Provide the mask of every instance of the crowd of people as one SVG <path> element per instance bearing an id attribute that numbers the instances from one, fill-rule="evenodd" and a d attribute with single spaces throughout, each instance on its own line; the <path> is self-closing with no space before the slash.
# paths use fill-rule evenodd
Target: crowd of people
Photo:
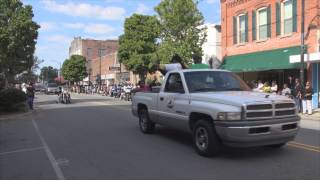
<path id="1" fill-rule="evenodd" d="M 152 86 L 157 86 L 161 85 L 156 81 L 156 77 L 153 81 L 146 85 L 144 81 L 139 81 L 138 85 L 130 82 L 116 83 L 106 86 L 108 85 L 103 85 L 100 87 L 97 85 L 86 86 L 80 85 L 71 87 L 70 91 L 76 93 L 93 94 L 98 94 L 104 96 L 108 96 L 118 98 L 121 100 L 126 100 L 130 101 L 132 93 L 138 92 L 141 91 L 150 91 Z"/>
<path id="2" fill-rule="evenodd" d="M 291 76 L 288 76 L 288 81 L 281 86 L 282 87 L 278 86 L 278 85 L 276 81 L 272 81 L 270 86 L 270 82 L 263 82 L 260 80 L 256 81 L 258 82 L 253 81 L 249 83 L 247 82 L 249 85 L 253 90 L 253 91 L 283 95 L 293 99 L 297 105 L 299 112 L 303 113 L 304 114 L 312 114 L 312 98 L 313 90 L 310 82 L 308 80 L 305 85 L 301 84 L 300 79 L 296 78 L 295 79 Z"/>

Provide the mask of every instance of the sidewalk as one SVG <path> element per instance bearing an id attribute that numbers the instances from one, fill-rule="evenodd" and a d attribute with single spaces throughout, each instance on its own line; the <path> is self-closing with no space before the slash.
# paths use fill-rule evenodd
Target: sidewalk
<path id="1" fill-rule="evenodd" d="M 320 109 L 315 109 L 314 111 L 313 109 L 313 114 L 311 115 L 304 114 L 300 114 L 301 120 L 300 126 L 303 128 L 313 129 L 316 130 L 320 130 Z"/>

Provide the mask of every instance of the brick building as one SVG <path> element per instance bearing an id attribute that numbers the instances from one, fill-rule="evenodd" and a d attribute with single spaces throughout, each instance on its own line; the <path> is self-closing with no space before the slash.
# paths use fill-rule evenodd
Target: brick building
<path id="1" fill-rule="evenodd" d="M 222 55 L 223 59 L 222 68 L 230 70 L 239 74 L 245 81 L 258 80 L 269 81 L 276 80 L 280 86 L 287 81 L 288 76 L 299 77 L 301 33 L 301 14 L 302 10 L 301 6 L 302 0 L 221 0 Z M 313 101 L 314 108 L 319 106 L 320 56 L 320 0 L 305 0 L 305 43 L 306 47 L 305 64 L 306 69 L 305 74 L 306 80 L 311 81 L 315 91 Z"/>
<path id="2" fill-rule="evenodd" d="M 83 39 L 80 37 L 75 37 L 71 43 L 69 50 L 69 56 L 74 55 L 81 55 L 85 57 L 87 61 L 86 65 L 89 76 L 83 80 L 86 82 L 90 82 L 97 85 L 100 77 L 102 84 L 106 84 L 117 83 L 121 81 L 132 81 L 134 78 L 133 74 L 128 72 L 123 66 L 121 69 L 121 77 L 120 74 L 120 65 L 117 59 L 118 41 L 116 40 L 103 40 Z M 101 65 L 99 64 L 101 59 Z M 101 71 L 101 76 L 99 75 Z"/>

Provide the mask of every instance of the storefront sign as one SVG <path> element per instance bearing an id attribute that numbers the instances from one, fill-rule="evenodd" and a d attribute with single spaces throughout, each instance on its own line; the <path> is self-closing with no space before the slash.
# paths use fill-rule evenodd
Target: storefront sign
<path id="1" fill-rule="evenodd" d="M 120 71 L 120 67 L 114 66 L 109 66 L 109 71 Z"/>
<path id="2" fill-rule="evenodd" d="M 304 58 L 305 62 L 320 62 L 320 53 L 318 52 L 316 53 L 304 54 Z M 290 56 L 290 63 L 300 63 L 301 59 L 300 60 L 301 56 L 299 55 L 294 55 Z"/>
<path id="3" fill-rule="evenodd" d="M 114 79 L 115 75 L 116 74 L 105 74 L 107 75 L 103 75 L 100 77 L 104 80 Z"/>

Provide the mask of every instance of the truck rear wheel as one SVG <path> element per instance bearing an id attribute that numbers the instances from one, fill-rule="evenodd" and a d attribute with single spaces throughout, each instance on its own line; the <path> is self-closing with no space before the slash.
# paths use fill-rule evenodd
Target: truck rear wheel
<path id="1" fill-rule="evenodd" d="M 205 120 L 200 120 L 198 121 L 197 121 L 193 129 L 193 141 L 194 147 L 197 153 L 202 156 L 209 157 L 218 155 L 219 152 L 221 147 L 221 144 L 219 139 L 212 124 Z"/>
<path id="2" fill-rule="evenodd" d="M 144 108 L 139 111 L 139 125 L 141 132 L 145 133 L 146 134 L 150 134 L 154 132 L 155 127 L 155 123 L 154 123 L 150 120 L 149 115 L 147 109 Z"/>

